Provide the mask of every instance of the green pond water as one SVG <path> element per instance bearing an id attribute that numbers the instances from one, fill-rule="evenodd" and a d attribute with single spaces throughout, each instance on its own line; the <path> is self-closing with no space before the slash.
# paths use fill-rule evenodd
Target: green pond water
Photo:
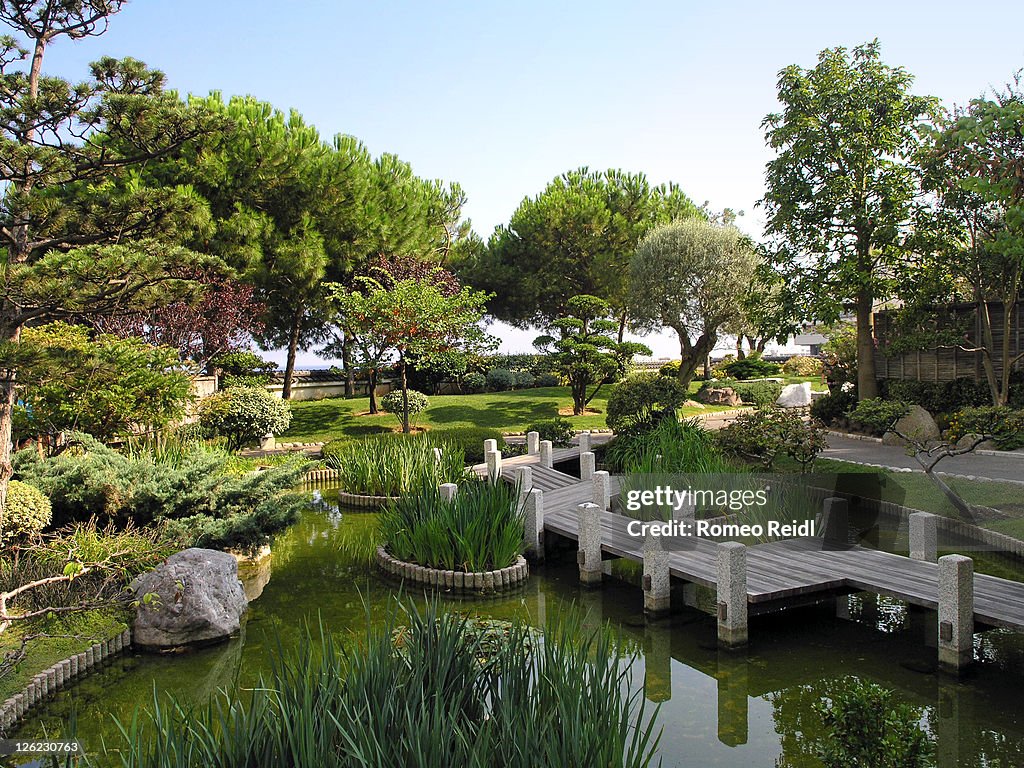
<path id="1" fill-rule="evenodd" d="M 1024 681 L 1024 641 L 1015 634 L 997 631 L 976 635 L 977 666 L 960 682 L 935 673 L 935 615 L 874 594 L 860 594 L 751 621 L 749 648 L 740 653 L 716 650 L 714 619 L 708 614 L 680 606 L 665 622 L 644 622 L 641 591 L 635 584 L 635 568 L 618 568 L 600 590 L 584 590 L 578 585 L 574 554 L 567 552 L 535 570 L 523 590 L 501 598 L 448 600 L 448 604 L 480 617 L 526 620 L 535 624 L 574 603 L 586 610 L 589 622 L 609 622 L 638 653 L 633 672 L 648 699 L 661 704 L 659 719 L 664 729 L 659 754 L 664 766 L 775 767 L 820 766 L 808 741 L 821 731 L 812 705 L 826 695 L 837 678 L 851 674 L 893 688 L 898 699 L 922 708 L 922 721 L 936 740 L 938 766 L 1024 766 L 1024 711 L 1020 704 Z M 104 739 L 117 742 L 115 717 L 127 720 L 152 702 L 154 688 L 187 703 L 201 703 L 217 690 L 255 685 L 273 647 L 301 642 L 304 624 L 319 621 L 335 633 L 362 632 L 368 620 L 382 623 L 396 607 L 397 586 L 372 573 L 351 554 L 351 542 L 366 537 L 372 515 L 340 511 L 316 494 L 309 510 L 298 523 L 274 542 L 272 558 L 250 575 L 250 589 L 263 590 L 251 604 L 241 637 L 226 644 L 177 656 L 124 655 L 93 672 L 34 712 L 16 735 L 27 738 L 65 733 L 68 719 L 74 711 L 78 736 L 91 754 Z"/>

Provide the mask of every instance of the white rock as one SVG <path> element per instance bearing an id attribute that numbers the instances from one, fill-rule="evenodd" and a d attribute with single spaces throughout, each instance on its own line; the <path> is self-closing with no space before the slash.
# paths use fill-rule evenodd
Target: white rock
<path id="1" fill-rule="evenodd" d="M 809 382 L 786 385 L 782 390 L 776 404 L 782 407 L 805 407 L 810 405 L 812 400 L 811 385 Z"/>

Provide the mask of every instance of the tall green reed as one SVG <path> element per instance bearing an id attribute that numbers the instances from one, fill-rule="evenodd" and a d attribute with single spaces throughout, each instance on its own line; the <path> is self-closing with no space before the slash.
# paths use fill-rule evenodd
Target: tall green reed
<path id="1" fill-rule="evenodd" d="M 421 485 L 437 485 L 450 482 L 459 483 L 467 478 L 464 452 L 458 445 L 426 435 L 382 435 L 367 438 L 344 445 L 326 458 L 327 465 L 337 470 L 342 488 L 351 493 L 384 496 L 400 496 Z M 434 449 L 440 449 L 440 459 Z"/>

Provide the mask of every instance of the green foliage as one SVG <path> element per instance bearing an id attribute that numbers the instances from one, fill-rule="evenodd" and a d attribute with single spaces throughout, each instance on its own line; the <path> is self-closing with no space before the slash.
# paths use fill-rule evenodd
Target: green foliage
<path id="1" fill-rule="evenodd" d="M 652 714 L 630 672 L 632 660 L 603 628 L 588 627 L 576 612 L 553 611 L 541 637 L 523 623 L 508 624 L 497 643 L 487 628 L 464 616 L 441 612 L 434 602 L 419 610 L 410 602 L 404 611 L 392 610 L 385 626 L 368 623 L 366 635 L 339 648 L 326 627 L 308 631 L 290 651 L 274 657 L 272 672 L 255 687 L 225 691 L 203 708 L 192 708 L 155 695 L 149 712 L 121 725 L 123 738 L 107 748 L 125 768 L 178 768 L 178 756 L 188 755 L 195 765 L 241 765 L 258 757 L 258 764 L 350 768 L 357 766 L 457 766 L 461 768 L 529 768 L 533 766 L 615 766 L 619 768 L 648 768 L 658 743 L 657 709 Z"/>
<path id="2" fill-rule="evenodd" d="M 739 380 L 771 377 L 776 376 L 782 371 L 782 366 L 762 359 L 758 356 L 753 354 L 741 359 L 733 361 L 721 367 L 728 376 Z"/>
<path id="3" fill-rule="evenodd" d="M 461 451 L 464 456 L 467 466 L 484 463 L 484 453 L 483 446 L 485 441 L 491 439 L 496 440 L 500 450 L 506 453 L 508 447 L 504 445 L 504 436 L 500 430 L 486 427 L 465 427 L 456 429 L 445 429 L 443 435 L 444 441 L 452 446 L 453 450 Z"/>
<path id="4" fill-rule="evenodd" d="M 851 391 L 836 390 L 812 401 L 810 411 L 811 417 L 827 425 L 834 425 L 838 420 L 847 416 L 857 403 L 856 395 Z"/>
<path id="5" fill-rule="evenodd" d="M 398 418 L 400 424 L 407 423 L 415 424 L 415 417 L 429 407 L 429 399 L 425 394 L 411 389 L 404 392 L 400 390 L 393 390 L 384 395 L 381 399 L 381 408 L 385 411 L 394 415 Z"/>
<path id="6" fill-rule="evenodd" d="M 782 366 L 783 373 L 792 376 L 809 377 L 822 375 L 823 362 L 820 358 L 796 355 L 789 358 Z"/>
<path id="7" fill-rule="evenodd" d="M 830 391 L 835 392 L 845 384 L 850 383 L 856 385 L 858 380 L 857 371 L 857 338 L 855 326 L 843 323 L 828 330 L 829 340 L 822 346 L 823 362 L 823 371 Z"/>
<path id="8" fill-rule="evenodd" d="M 872 398 L 859 401 L 855 407 L 848 414 L 850 419 L 867 428 L 877 434 L 881 434 L 891 429 L 899 419 L 905 416 L 911 406 L 903 401 L 886 400 L 879 398 Z"/>
<path id="9" fill-rule="evenodd" d="M 476 394 L 484 392 L 487 387 L 487 379 L 484 374 L 475 372 L 466 374 L 461 383 L 461 388 L 464 393 L 471 394 Z"/>
<path id="10" fill-rule="evenodd" d="M 1012 450 L 1024 447 L 1024 410 L 1015 410 L 1007 407 L 983 406 L 960 409 L 951 419 L 947 438 L 953 443 L 968 435 L 976 435 L 994 440 L 999 449 Z"/>
<path id="11" fill-rule="evenodd" d="M 990 402 L 990 394 L 987 383 L 973 379 L 960 378 L 951 381 L 943 382 L 934 382 L 911 380 L 883 380 L 882 385 L 882 393 L 885 398 L 920 405 L 932 414 L 951 413 L 966 407 L 983 406 Z"/>
<path id="12" fill-rule="evenodd" d="M 518 488 L 505 482 L 478 481 L 463 484 L 452 501 L 443 499 L 437 486 L 433 484 L 425 485 L 391 502 L 380 517 L 380 531 L 388 551 L 400 560 L 438 569 L 474 572 L 500 569 L 512 565 L 521 551 L 523 543 L 523 518 L 518 502 Z"/>
<path id="13" fill-rule="evenodd" d="M 50 501 L 44 493 L 35 487 L 24 482 L 12 481 L 8 485 L 6 503 L 3 517 L 0 521 L 0 543 L 5 543 L 11 539 L 17 539 L 41 531 L 51 523 L 52 511 Z"/>
<path id="14" fill-rule="evenodd" d="M 703 383 L 698 390 L 698 394 L 710 388 L 722 388 L 727 387 L 733 389 L 743 402 L 762 408 L 774 406 L 782 392 L 782 383 L 773 381 L 758 381 L 742 382 L 729 379 L 715 379 Z"/>
<path id="15" fill-rule="evenodd" d="M 382 496 L 399 496 L 424 486 L 435 486 L 445 483 L 459 483 L 467 479 L 464 451 L 457 445 L 426 435 L 378 435 L 355 441 L 329 443 L 323 447 L 322 455 L 328 466 L 337 469 L 341 487 L 349 493 Z M 435 447 L 441 450 L 440 460 L 435 453 Z"/>
<path id="16" fill-rule="evenodd" d="M 561 380 L 555 373 L 545 372 L 537 375 L 535 379 L 535 386 L 539 388 L 544 387 L 555 387 L 561 385 Z"/>
<path id="17" fill-rule="evenodd" d="M 515 376 L 510 370 L 502 368 L 493 368 L 487 372 L 486 377 L 487 387 L 490 391 L 499 392 L 513 390 L 515 383 Z"/>
<path id="18" fill-rule="evenodd" d="M 875 684 L 850 677 L 836 682 L 830 689 L 827 701 L 817 702 L 815 712 L 821 719 L 825 732 L 818 746 L 818 755 L 826 768 L 927 768 L 932 765 L 932 747 L 927 734 L 920 726 L 922 715 L 920 708 L 893 702 L 893 693 Z"/>
<path id="19" fill-rule="evenodd" d="M 568 447 L 574 434 L 573 426 L 570 421 L 561 417 L 537 421 L 528 425 L 525 431 L 529 432 L 534 431 L 538 432 L 541 440 L 550 440 L 555 447 Z"/>
<path id="20" fill-rule="evenodd" d="M 516 371 L 514 374 L 514 389 L 527 389 L 535 387 L 536 377 L 528 371 Z"/>
<path id="21" fill-rule="evenodd" d="M 659 226 L 650 231 L 639 244 L 630 266 L 631 308 L 636 326 L 646 329 L 672 328 L 679 338 L 681 366 L 677 375 L 684 386 L 688 386 L 698 366 L 703 364 L 718 340 L 718 336 L 742 317 L 744 294 L 754 275 L 758 259 L 749 240 L 732 226 L 720 226 L 699 218 L 691 218 Z"/>
<path id="22" fill-rule="evenodd" d="M 615 386 L 608 398 L 606 421 L 609 427 L 617 432 L 641 424 L 654 422 L 664 416 L 675 416 L 678 410 L 688 398 L 687 389 L 674 377 L 650 374 L 639 374 L 626 378 Z"/>
<path id="23" fill-rule="evenodd" d="M 221 388 L 226 388 L 239 386 L 250 387 L 262 387 L 270 382 L 270 375 L 277 367 L 275 363 L 264 359 L 250 350 L 240 350 L 218 354 L 211 360 L 210 367 L 222 370 Z"/>
<path id="24" fill-rule="evenodd" d="M 716 445 L 713 436 L 695 419 L 680 421 L 673 417 L 662 419 L 654 424 L 638 424 L 635 428 L 617 435 L 608 446 L 605 453 L 605 460 L 614 472 L 627 473 L 726 473 L 738 471 L 736 465 L 724 457 Z"/>
<path id="25" fill-rule="evenodd" d="M 818 454 L 827 447 L 824 429 L 820 422 L 812 421 L 806 423 L 799 414 L 787 409 L 777 408 L 767 408 L 739 415 L 716 435 L 718 444 L 725 453 L 760 464 L 764 470 L 771 470 L 778 456 L 786 455 L 797 461 L 805 473 L 811 468 Z"/>
<path id="26" fill-rule="evenodd" d="M 682 361 L 674 360 L 666 363 L 660 367 L 658 372 L 661 376 L 670 377 L 678 377 Z"/>
<path id="27" fill-rule="evenodd" d="M 534 342 L 538 348 L 549 353 L 559 372 L 567 381 L 573 397 L 575 415 L 582 415 L 587 405 L 610 378 L 623 373 L 633 357 L 638 354 L 651 354 L 650 349 L 643 345 L 630 342 L 618 342 L 611 334 L 619 328 L 615 321 L 608 319 L 610 309 L 608 303 L 596 296 L 580 295 L 567 300 L 567 315 L 552 322 L 552 327 L 559 332 L 558 338 L 547 335 L 539 337 Z"/>
<path id="28" fill-rule="evenodd" d="M 305 496 L 291 492 L 307 466 L 301 459 L 263 471 L 231 474 L 233 457 L 225 451 L 196 445 L 166 456 L 143 451 L 131 457 L 103 445 L 86 435 L 72 435 L 70 447 L 57 457 L 42 459 L 32 450 L 19 451 L 15 456 L 16 477 L 42 490 L 50 499 L 56 525 L 96 518 L 102 524 L 113 523 L 122 528 L 129 526 L 163 526 L 169 538 L 183 546 L 197 545 L 218 548 L 256 549 L 267 541 L 268 536 L 292 524 L 305 504 Z"/>
<path id="29" fill-rule="evenodd" d="M 269 434 L 279 435 L 287 430 L 291 420 L 291 413 L 286 403 L 261 388 L 236 387 L 218 392 L 202 401 L 198 410 L 200 423 L 210 434 L 227 437 L 229 450 L 237 450 Z"/>
<path id="30" fill-rule="evenodd" d="M 59 322 L 25 329 L 22 334 L 22 349 L 35 357 L 21 373 L 20 403 L 17 418 L 17 438 L 57 434 L 69 431 L 83 431 L 105 442 L 128 434 L 136 427 L 159 429 L 182 417 L 192 396 L 191 379 L 179 367 L 179 355 L 175 348 L 153 346 L 140 339 L 103 335 L 91 339 L 89 328 Z"/>

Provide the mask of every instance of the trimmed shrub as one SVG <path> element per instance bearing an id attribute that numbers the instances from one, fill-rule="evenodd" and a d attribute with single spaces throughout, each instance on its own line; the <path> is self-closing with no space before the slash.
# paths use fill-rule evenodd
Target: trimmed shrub
<path id="1" fill-rule="evenodd" d="M 568 420 L 561 417 L 556 417 L 552 419 L 534 422 L 527 427 L 527 432 L 534 431 L 538 432 L 541 440 L 550 440 L 555 447 L 565 447 L 569 446 L 574 433 L 572 423 Z"/>
<path id="2" fill-rule="evenodd" d="M 380 406 L 384 411 L 396 416 L 400 424 L 402 423 L 403 411 L 405 400 L 401 389 L 395 389 L 384 395 L 380 401 Z M 426 395 L 410 388 L 407 393 L 409 422 L 415 424 L 415 417 L 429 407 L 429 400 Z"/>
<path id="3" fill-rule="evenodd" d="M 741 414 L 716 435 L 717 443 L 725 453 L 760 464 L 764 470 L 770 470 L 779 455 L 788 455 L 797 461 L 805 472 L 812 465 L 818 454 L 827 447 L 823 425 L 817 421 L 805 422 L 799 414 L 779 407 Z"/>
<path id="4" fill-rule="evenodd" d="M 778 364 L 766 361 L 757 356 L 749 356 L 743 359 L 733 361 L 721 366 L 722 370 L 730 377 L 740 380 L 777 376 L 781 371 L 782 367 Z"/>
<path id="5" fill-rule="evenodd" d="M 823 362 L 820 358 L 796 355 L 789 358 L 782 366 L 782 372 L 788 375 L 804 377 L 821 376 L 823 369 Z"/>
<path id="6" fill-rule="evenodd" d="M 514 381 L 514 387 L 516 390 L 534 388 L 536 379 L 533 374 L 527 371 L 518 371 L 513 373 Z"/>
<path id="7" fill-rule="evenodd" d="M 630 428 L 641 423 L 652 423 L 664 415 L 675 415 L 689 395 L 678 379 L 661 375 L 639 374 L 628 378 L 616 385 L 610 393 L 607 405 L 606 422 L 609 427 L 617 431 Z"/>
<path id="8" fill-rule="evenodd" d="M 486 373 L 487 388 L 491 391 L 498 392 L 508 391 L 514 388 L 515 380 L 515 376 L 510 370 L 503 368 L 494 368 Z"/>
<path id="9" fill-rule="evenodd" d="M 989 405 L 991 397 L 986 381 L 960 378 L 952 381 L 942 382 L 925 382 L 913 380 L 881 380 L 882 395 L 887 399 L 920 405 L 931 413 L 952 413 L 964 408 Z"/>
<path id="10" fill-rule="evenodd" d="M 487 379 L 485 374 L 473 372 L 465 375 L 461 382 L 461 390 L 467 394 L 474 394 L 483 393 L 487 387 Z"/>
<path id="11" fill-rule="evenodd" d="M 220 391 L 202 401 L 198 410 L 200 423 L 209 434 L 227 437 L 229 450 L 237 450 L 269 434 L 278 435 L 286 431 L 291 421 L 291 413 L 287 403 L 261 388 L 238 387 Z"/>
<path id="12" fill-rule="evenodd" d="M 12 479 L 8 484 L 6 501 L 0 534 L 0 543 L 41 531 L 52 522 L 52 509 L 50 501 L 44 493 L 32 485 Z"/>
<path id="13" fill-rule="evenodd" d="M 859 401 L 849 413 L 849 419 L 865 430 L 877 436 L 884 434 L 897 421 L 906 414 L 910 407 L 908 403 L 877 398 L 872 398 Z"/>
<path id="14" fill-rule="evenodd" d="M 954 443 L 968 434 L 991 436 L 999 449 L 1006 450 L 1013 450 L 1024 447 L 1024 410 L 1017 410 L 1006 407 L 984 406 L 959 410 L 951 419 L 947 438 Z"/>
<path id="15" fill-rule="evenodd" d="M 535 378 L 535 387 L 557 387 L 561 383 L 559 378 L 556 374 L 549 372 L 539 373 Z"/>
<path id="16" fill-rule="evenodd" d="M 838 421 L 846 417 L 851 410 L 856 406 L 857 400 L 854 392 L 837 390 L 812 401 L 810 412 L 812 417 L 827 425 L 836 425 Z"/>
<path id="17" fill-rule="evenodd" d="M 681 365 L 681 361 L 673 360 L 661 366 L 658 371 L 659 375 L 667 377 L 678 377 Z"/>
<path id="18" fill-rule="evenodd" d="M 455 449 L 460 450 L 464 456 L 467 465 L 483 464 L 484 458 L 483 445 L 485 440 L 492 439 L 496 440 L 499 448 L 504 454 L 508 453 L 508 446 L 504 446 L 504 438 L 500 430 L 486 427 L 465 427 L 467 428 L 452 429 L 437 433 L 443 435 L 443 439 Z"/>

